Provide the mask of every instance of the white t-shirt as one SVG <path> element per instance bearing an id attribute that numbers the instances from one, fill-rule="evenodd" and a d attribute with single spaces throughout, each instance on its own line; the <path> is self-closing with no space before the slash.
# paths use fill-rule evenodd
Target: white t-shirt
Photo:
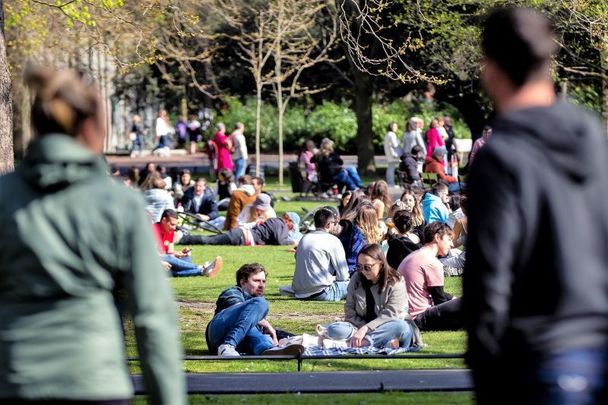
<path id="1" fill-rule="evenodd" d="M 397 136 L 393 131 L 388 131 L 385 137 L 384 142 L 384 150 L 387 160 L 392 161 L 399 161 L 399 157 L 402 155 L 401 149 L 399 146 L 399 141 Z"/>

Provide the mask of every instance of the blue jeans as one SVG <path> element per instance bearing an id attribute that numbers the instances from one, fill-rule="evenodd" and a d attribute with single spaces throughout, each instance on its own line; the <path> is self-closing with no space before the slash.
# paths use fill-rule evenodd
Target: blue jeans
<path id="1" fill-rule="evenodd" d="M 387 163 L 386 180 L 387 184 L 391 187 L 395 186 L 395 171 L 397 166 L 399 162 L 393 161 L 388 161 Z"/>
<path id="2" fill-rule="evenodd" d="M 219 216 L 214 219 L 210 220 L 209 221 L 200 223 L 200 228 L 214 232 L 222 231 L 224 227 L 225 219 L 225 217 L 221 216 Z M 211 224 L 213 226 L 209 226 L 207 223 Z"/>
<path id="3" fill-rule="evenodd" d="M 378 348 L 385 348 L 389 342 L 394 339 L 398 339 L 400 348 L 410 348 L 413 334 L 413 328 L 405 321 L 400 319 L 396 319 L 387 322 L 379 326 L 374 330 L 367 333 L 365 337 L 369 345 Z M 327 326 L 327 336 L 336 340 L 343 340 L 350 339 L 357 330 L 350 322 L 335 322 Z"/>
<path id="4" fill-rule="evenodd" d="M 168 136 L 166 135 L 162 135 L 160 136 L 159 137 L 159 142 L 157 146 L 153 149 L 153 151 L 164 147 L 169 145 Z"/>
<path id="5" fill-rule="evenodd" d="M 452 183 L 448 183 L 448 191 L 452 193 L 455 193 L 460 192 L 460 187 L 461 189 L 459 182 L 450 182 Z"/>
<path id="6" fill-rule="evenodd" d="M 348 281 L 336 281 L 329 286 L 324 289 L 321 294 L 317 295 L 312 298 L 305 298 L 305 300 L 322 301 L 338 301 L 343 300 L 346 298 L 348 283 Z"/>
<path id="7" fill-rule="evenodd" d="M 238 181 L 239 177 L 240 177 L 245 174 L 245 161 L 242 157 L 234 160 L 234 179 Z"/>
<path id="8" fill-rule="evenodd" d="M 363 186 L 361 179 L 355 167 L 350 166 L 350 167 L 341 169 L 334 177 L 333 180 L 338 183 L 339 187 L 341 188 L 345 186 L 350 191 L 354 190 L 358 188 L 362 188 Z"/>
<path id="9" fill-rule="evenodd" d="M 273 347 L 271 339 L 268 335 L 263 334 L 257 327 L 258 323 L 265 318 L 269 310 L 267 301 L 261 297 L 255 297 L 243 302 L 232 306 L 223 310 L 214 316 L 208 327 L 206 337 L 209 349 L 212 353 L 217 352 L 218 347 L 223 344 L 228 344 L 236 347 L 238 351 L 251 354 L 258 355 Z"/>
<path id="10" fill-rule="evenodd" d="M 508 381 L 497 376 L 488 376 L 487 380 L 481 377 L 487 384 L 480 384 L 478 379 L 476 389 L 479 403 L 496 403 L 497 395 L 501 395 L 512 403 L 527 404 L 573 405 L 592 404 L 608 404 L 608 348 L 567 349 L 559 352 L 545 354 L 544 358 L 533 365 L 528 362 L 524 365 L 516 363 L 513 367 L 508 365 L 501 370 Z"/>
<path id="11" fill-rule="evenodd" d="M 200 276 L 202 275 L 200 267 L 197 265 L 192 263 L 192 259 L 191 256 L 185 256 L 182 258 L 178 258 L 173 255 L 161 255 L 161 260 L 162 260 L 171 264 L 171 272 L 174 277 L 179 277 Z"/>

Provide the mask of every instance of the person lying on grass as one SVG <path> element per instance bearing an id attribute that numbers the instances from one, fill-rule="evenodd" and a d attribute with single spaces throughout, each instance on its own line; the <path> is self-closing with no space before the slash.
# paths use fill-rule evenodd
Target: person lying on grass
<path id="1" fill-rule="evenodd" d="M 371 346 L 378 348 L 390 348 L 394 349 L 420 347 L 422 343 L 418 329 L 407 312 L 408 303 L 405 285 L 403 277 L 389 266 L 379 244 L 368 244 L 359 253 L 357 257 L 357 271 L 352 274 L 348 288 L 345 306 L 345 321 L 332 323 L 327 326 L 324 334 L 328 338 L 339 341 L 347 341 L 347 345 L 351 347 Z"/>
<path id="2" fill-rule="evenodd" d="M 161 215 L 161 220 L 153 225 L 153 231 L 156 237 L 162 263 L 167 270 L 175 277 L 202 276 L 207 276 L 211 277 L 215 276 L 222 266 L 222 256 L 217 256 L 214 260 L 201 265 L 197 265 L 192 262 L 191 249 L 184 248 L 182 251 L 176 251 L 174 247 L 174 238 L 177 221 L 177 214 L 175 210 L 167 209 Z"/>
<path id="3" fill-rule="evenodd" d="M 295 245 L 299 239 L 297 237 L 300 220 L 299 215 L 293 212 L 288 212 L 279 218 L 271 218 L 260 224 L 254 226 L 250 229 L 243 227 L 238 227 L 227 232 L 211 236 L 201 235 L 183 235 L 176 243 L 183 245 L 243 245 L 247 246 L 260 245 Z"/>
<path id="4" fill-rule="evenodd" d="M 265 291 L 267 271 L 261 264 L 252 263 L 241 266 L 236 273 L 236 285 L 225 290 L 219 295 L 214 316 L 206 329 L 205 336 L 210 352 L 226 357 L 237 357 L 242 353 L 258 355 L 293 355 L 300 354 L 305 350 L 301 344 L 294 344 L 283 346 L 278 346 L 277 332 L 271 324 L 266 320 L 269 310 L 268 302 L 263 297 Z"/>

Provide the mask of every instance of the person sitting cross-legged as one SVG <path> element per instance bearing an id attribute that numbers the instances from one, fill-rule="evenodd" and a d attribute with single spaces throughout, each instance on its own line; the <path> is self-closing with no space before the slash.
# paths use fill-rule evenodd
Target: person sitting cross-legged
<path id="1" fill-rule="evenodd" d="M 316 230 L 307 234 L 300 240 L 296 254 L 296 265 L 292 285 L 296 298 L 308 300 L 327 301 L 339 301 L 345 299 L 349 278 L 349 271 L 343 246 L 339 239 L 331 233 L 338 223 L 335 213 L 325 207 L 315 211 L 314 222 Z"/>
<path id="2" fill-rule="evenodd" d="M 345 313 L 344 321 L 332 323 L 326 326 L 323 335 L 328 338 L 340 341 L 347 341 L 347 346 L 354 347 L 371 346 L 377 348 L 389 348 L 394 349 L 401 348 L 414 350 L 423 344 L 417 327 L 408 314 L 408 299 L 403 277 L 389 266 L 379 244 L 368 244 L 359 253 L 357 259 L 357 272 L 352 275 L 349 285 L 344 309 Z"/>
<path id="3" fill-rule="evenodd" d="M 432 222 L 424 228 L 423 247 L 409 254 L 401 263 L 398 270 L 405 279 L 409 301 L 409 312 L 421 331 L 430 330 L 455 330 L 463 327 L 463 323 L 460 298 L 456 298 L 444 291 L 444 272 L 442 263 L 438 260 L 438 256 L 445 256 L 452 247 L 452 230 L 448 225 L 440 222 Z"/>
<path id="4" fill-rule="evenodd" d="M 217 256 L 213 261 L 207 262 L 203 265 L 194 264 L 190 253 L 191 249 L 184 249 L 181 251 L 176 251 L 174 247 L 174 240 L 177 221 L 177 214 L 175 210 L 167 209 L 161 215 L 161 220 L 153 225 L 153 231 L 156 237 L 161 258 L 162 263 L 171 273 L 175 277 L 202 276 L 214 277 L 221 269 L 223 260 L 221 256 Z"/>
<path id="5" fill-rule="evenodd" d="M 293 235 L 297 232 L 300 220 L 299 215 L 293 212 L 288 212 L 279 218 L 271 218 L 251 228 L 241 227 L 219 234 L 210 236 L 204 235 L 183 235 L 176 243 L 183 245 L 243 245 L 247 246 L 260 245 L 289 245 L 298 244 Z"/>
<path id="6" fill-rule="evenodd" d="M 291 355 L 301 354 L 304 350 L 304 346 L 296 344 L 279 347 L 276 331 L 266 318 L 269 311 L 269 305 L 263 296 L 265 291 L 267 272 L 261 264 L 252 263 L 241 266 L 236 273 L 236 285 L 223 291 L 218 298 L 214 316 L 206 329 L 205 336 L 210 352 L 226 357 L 237 357 L 242 353 L 258 355 Z"/>

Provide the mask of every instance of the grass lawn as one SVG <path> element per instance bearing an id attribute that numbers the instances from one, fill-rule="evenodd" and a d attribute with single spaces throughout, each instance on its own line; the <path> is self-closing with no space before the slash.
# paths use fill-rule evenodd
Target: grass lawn
<path id="1" fill-rule="evenodd" d="M 423 405 L 428 404 L 473 404 L 473 393 L 413 393 L 387 392 L 389 393 L 325 394 L 285 394 L 263 395 L 193 395 L 188 397 L 191 404 L 218 404 L 222 405 L 241 404 L 274 404 L 278 405 L 289 404 L 321 404 L 344 405 L 407 404 Z M 132 402 L 136 404 L 146 404 L 145 398 L 139 397 Z"/>
<path id="2" fill-rule="evenodd" d="M 294 255 L 285 246 L 193 246 L 193 259 L 197 264 L 219 255 L 223 257 L 224 263 L 222 271 L 213 279 L 198 277 L 170 279 L 178 302 L 183 345 L 186 355 L 204 355 L 208 353 L 204 335 L 205 327 L 212 317 L 217 297 L 224 289 L 235 284 L 235 271 L 244 263 L 261 262 L 269 272 L 266 297 L 270 305 L 269 321 L 277 328 L 297 334 L 305 333 L 314 334 L 316 324 L 332 322 L 343 315 L 343 303 L 332 303 L 300 301 L 278 295 L 279 286 L 290 284 L 295 265 Z M 437 394 L 423 393 L 387 393 L 383 394 L 313 395 L 289 395 L 288 402 L 299 403 L 326 402 L 337 403 L 385 403 L 389 402 L 412 403 L 471 403 L 471 395 L 467 393 L 441 393 Z M 461 359 L 431 360 L 333 360 L 305 361 L 302 366 L 302 371 L 319 371 L 465 367 Z M 186 361 L 184 366 L 187 372 L 274 372 L 297 371 L 296 361 Z M 422 353 L 464 353 L 465 345 L 464 331 L 451 332 L 430 332 L 422 334 L 426 346 Z M 287 403 L 286 395 L 260 395 L 256 396 L 190 396 L 191 403 Z M 324 204 L 319 202 L 282 201 L 278 198 L 275 209 L 279 215 L 286 210 L 295 211 L 303 215 L 303 208 L 311 209 Z M 461 286 L 459 278 L 446 278 L 446 291 L 460 296 Z M 136 356 L 134 341 L 131 335 L 127 340 L 129 355 Z M 275 192 L 275 195 L 294 196 L 290 191 Z M 132 363 L 132 371 L 138 372 L 136 363 Z M 268 188 L 272 189 L 272 182 Z"/>

